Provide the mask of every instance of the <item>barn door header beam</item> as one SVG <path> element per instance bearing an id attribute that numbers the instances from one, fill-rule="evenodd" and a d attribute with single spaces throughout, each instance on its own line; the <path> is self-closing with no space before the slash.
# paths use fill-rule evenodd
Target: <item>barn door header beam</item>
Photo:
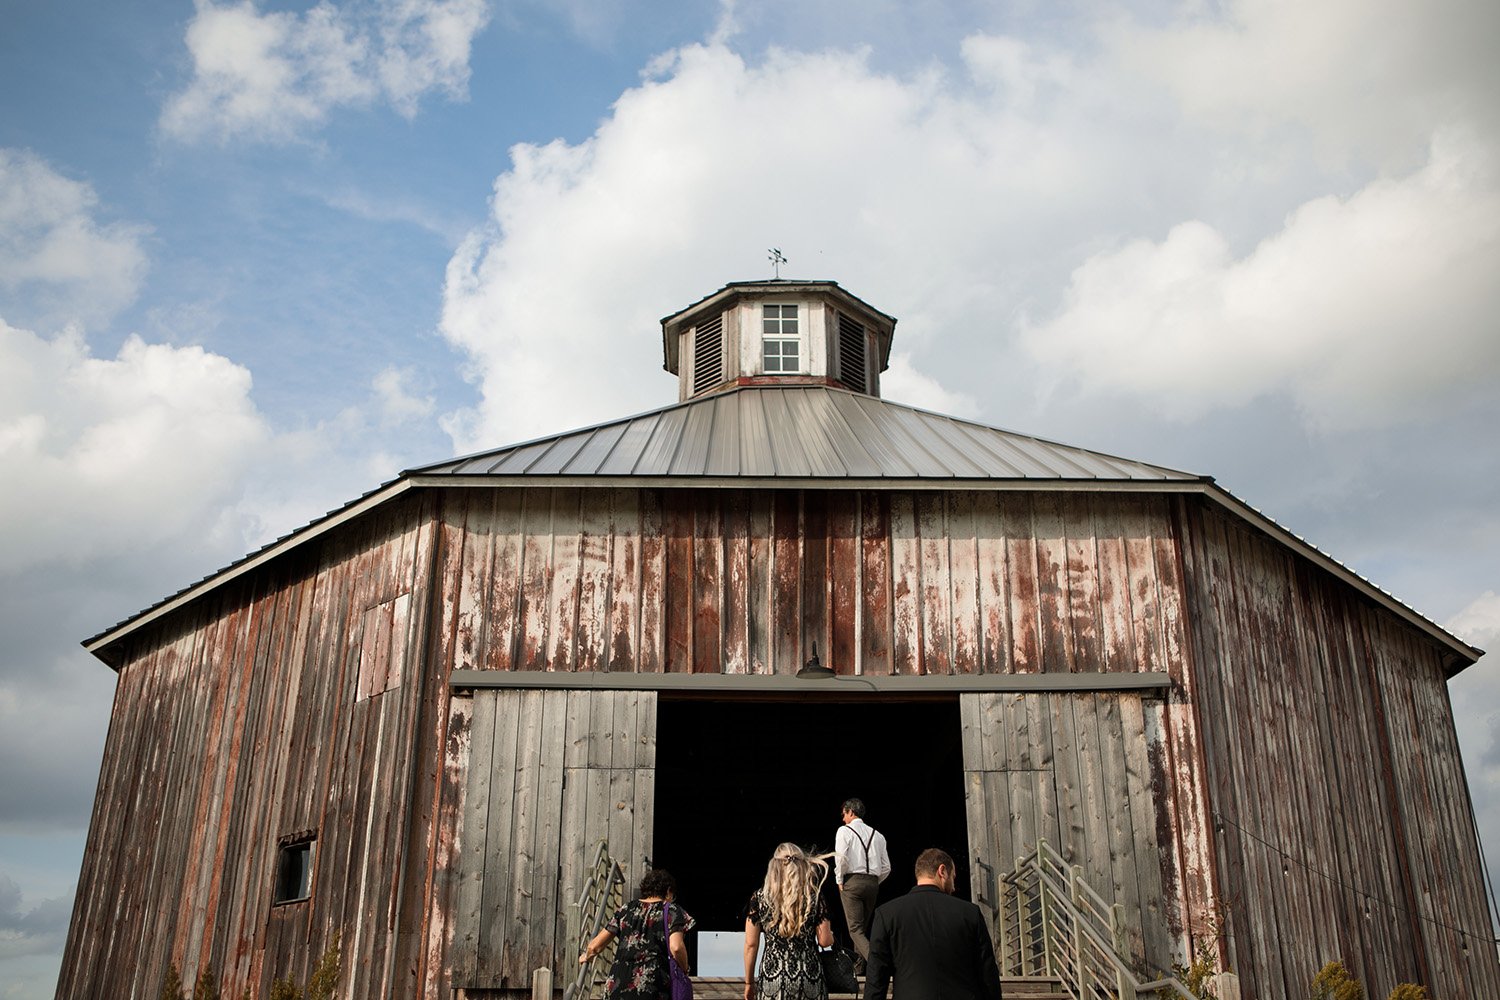
<path id="1" fill-rule="evenodd" d="M 786 675 L 759 675 L 543 671 L 454 670 L 449 678 L 452 689 L 492 689 L 496 688 L 604 690 L 643 690 L 701 694 L 779 695 L 834 694 L 853 697 L 868 695 L 939 695 L 972 692 L 1164 692 L 1173 685 L 1168 672 L 1119 672 L 890 676 L 841 675 L 830 679 L 809 679 Z"/>

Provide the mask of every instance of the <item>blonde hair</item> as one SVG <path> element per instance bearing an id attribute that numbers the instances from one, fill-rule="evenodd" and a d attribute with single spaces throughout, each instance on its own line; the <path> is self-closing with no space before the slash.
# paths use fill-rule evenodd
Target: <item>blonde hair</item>
<path id="1" fill-rule="evenodd" d="M 782 937 L 792 937 L 802 930 L 815 910 L 822 886 L 828 872 L 827 855 L 814 857 L 807 854 L 796 844 L 784 843 L 777 847 L 768 865 L 764 883 L 760 891 L 765 909 L 765 929 Z"/>

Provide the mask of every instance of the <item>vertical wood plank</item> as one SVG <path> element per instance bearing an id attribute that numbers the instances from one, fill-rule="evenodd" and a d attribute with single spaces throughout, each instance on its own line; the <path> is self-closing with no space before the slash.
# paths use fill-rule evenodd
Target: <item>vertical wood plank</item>
<path id="1" fill-rule="evenodd" d="M 581 536 L 581 491 L 576 488 L 553 489 L 552 545 L 549 561 L 552 571 L 551 587 L 547 611 L 547 654 L 544 669 L 561 670 L 576 670 L 578 648 L 576 632 L 579 624 Z"/>
<path id="2" fill-rule="evenodd" d="M 1034 673 L 1043 671 L 1042 631 L 1038 576 L 1039 556 L 1033 523 L 1032 500 L 1029 494 L 1012 494 L 1000 497 L 999 508 L 1000 530 L 1006 549 L 1006 561 L 1009 599 L 1009 628 L 1012 646 L 1010 658 L 1014 670 L 1019 673 Z"/>
<path id="3" fill-rule="evenodd" d="M 724 542 L 723 600 L 724 604 L 722 668 L 726 673 L 742 674 L 752 672 L 751 631 L 760 627 L 760 620 L 753 618 L 750 612 L 754 587 L 751 571 L 750 510 L 749 494 L 742 491 L 735 491 L 722 498 L 722 518 Z"/>
<path id="4" fill-rule="evenodd" d="M 953 622 L 951 564 L 945 497 L 941 495 L 923 494 L 918 496 L 916 503 L 919 566 L 918 605 L 921 656 L 918 672 L 945 675 L 953 672 L 953 653 L 952 638 Z"/>
<path id="5" fill-rule="evenodd" d="M 613 573 L 612 491 L 580 490 L 578 574 L 577 585 L 577 624 L 575 630 L 575 668 L 584 671 L 600 671 L 608 668 L 615 633 L 610 604 L 614 596 Z"/>
<path id="6" fill-rule="evenodd" d="M 893 674 L 913 674 L 923 669 L 921 595 L 922 591 L 920 547 L 915 500 L 911 494 L 897 493 L 890 496 L 891 569 L 893 582 L 892 599 L 892 636 Z"/>
<path id="7" fill-rule="evenodd" d="M 1002 523 L 999 496 L 993 493 L 978 492 L 973 495 L 974 502 L 973 515 L 976 552 L 976 601 L 978 617 L 979 671 L 985 673 L 1010 673 L 1015 669 L 1012 661 L 1013 643 L 1010 624 L 1009 573 L 1005 527 Z"/>
<path id="8" fill-rule="evenodd" d="M 663 583 L 664 642 L 666 651 L 665 670 L 672 672 L 688 672 L 692 671 L 695 646 L 694 553 L 693 508 L 686 495 L 678 490 L 665 495 L 663 511 L 665 577 Z"/>
<path id="9" fill-rule="evenodd" d="M 802 505 L 802 557 L 800 561 L 801 609 L 799 619 L 802 650 L 799 654 L 804 661 L 812 656 L 814 643 L 824 666 L 830 665 L 829 594 L 830 575 L 829 570 L 828 501 L 826 491 L 801 491 Z"/>
<path id="10" fill-rule="evenodd" d="M 774 613 L 773 586 L 774 577 L 773 526 L 774 495 L 758 491 L 750 497 L 749 526 L 749 567 L 747 581 L 747 598 L 748 634 L 747 651 L 749 672 L 759 674 L 772 672 L 775 655 L 776 630 Z"/>
<path id="11" fill-rule="evenodd" d="M 772 516 L 771 609 L 768 621 L 771 634 L 772 671 L 778 674 L 793 674 L 802 667 L 803 651 L 800 644 L 802 635 L 800 518 L 801 510 L 800 495 L 793 491 L 776 491 Z"/>
<path id="12" fill-rule="evenodd" d="M 524 491 L 516 489 L 496 490 L 489 514 L 491 522 L 486 631 L 483 654 L 480 660 L 487 669 L 510 670 L 523 669 L 525 663 L 522 639 L 527 600 L 523 593 L 524 554 L 523 537 L 526 529 L 527 507 Z"/>
<path id="13" fill-rule="evenodd" d="M 974 492 L 962 491 L 947 495 L 947 527 L 949 559 L 952 672 L 962 674 L 972 674 L 982 671 L 983 645 L 979 598 L 980 580 L 980 563 Z"/>
<path id="14" fill-rule="evenodd" d="M 703 491 L 694 493 L 691 562 L 690 566 L 692 625 L 692 642 L 689 668 L 694 672 L 723 673 L 723 657 L 724 541 L 717 495 Z"/>
<path id="15" fill-rule="evenodd" d="M 862 548 L 860 538 L 860 500 L 858 494 L 842 491 L 830 491 L 824 495 L 828 506 L 829 594 L 828 616 L 830 637 L 828 665 L 841 674 L 856 674 L 860 672 L 860 655 L 861 649 L 859 600 L 862 587 Z"/>
<path id="16" fill-rule="evenodd" d="M 612 546 L 609 585 L 607 591 L 609 634 L 607 670 L 629 672 L 636 670 L 640 659 L 642 591 L 642 512 L 639 492 L 627 489 L 609 490 Z"/>
<path id="17" fill-rule="evenodd" d="M 892 614 L 893 610 L 893 585 L 891 555 L 892 530 L 889 495 L 883 492 L 867 491 L 861 494 L 860 507 L 862 546 L 861 588 L 862 606 L 860 629 L 860 673 L 875 675 L 887 675 L 893 672 Z"/>
<path id="18" fill-rule="evenodd" d="M 651 490 L 641 492 L 641 523 L 640 642 L 637 668 L 640 672 L 659 673 L 665 670 L 667 653 L 664 629 L 664 614 L 666 563 L 661 491 Z"/>

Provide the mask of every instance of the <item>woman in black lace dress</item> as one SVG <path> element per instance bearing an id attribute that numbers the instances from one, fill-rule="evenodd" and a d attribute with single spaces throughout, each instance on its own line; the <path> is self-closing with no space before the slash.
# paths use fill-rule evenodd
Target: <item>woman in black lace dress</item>
<path id="1" fill-rule="evenodd" d="M 751 898 L 746 922 L 745 957 L 745 1000 L 828 1000 L 819 956 L 819 946 L 831 947 L 833 938 L 821 891 L 828 869 L 824 860 L 810 857 L 795 844 L 781 843 L 769 863 L 764 884 Z M 757 952 L 763 939 L 764 945 L 758 977 L 755 973 Z"/>
<path id="2" fill-rule="evenodd" d="M 618 944 L 605 989 L 606 1000 L 670 1000 L 671 992 L 668 953 L 686 973 L 689 967 L 684 935 L 697 923 L 688 913 L 674 904 L 675 880 L 666 870 L 652 869 L 642 878 L 639 897 L 623 905 L 588 944 L 578 963 L 583 964 L 602 952 L 612 939 L 618 938 Z"/>

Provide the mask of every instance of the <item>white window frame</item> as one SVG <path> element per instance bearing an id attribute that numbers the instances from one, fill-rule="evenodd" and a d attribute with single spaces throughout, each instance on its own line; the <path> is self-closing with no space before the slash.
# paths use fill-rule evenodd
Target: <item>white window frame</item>
<path id="1" fill-rule="evenodd" d="M 763 373 L 768 375 L 801 374 L 807 372 L 808 358 L 802 333 L 803 319 L 799 303 L 761 303 L 761 339 L 760 366 Z M 779 362 L 775 369 L 771 368 L 767 348 L 773 344 L 794 346 L 796 353 L 796 366 L 791 368 L 782 367 L 787 357 L 779 351 L 775 359 Z M 787 332 L 786 325 L 789 319 L 792 332 Z"/>

